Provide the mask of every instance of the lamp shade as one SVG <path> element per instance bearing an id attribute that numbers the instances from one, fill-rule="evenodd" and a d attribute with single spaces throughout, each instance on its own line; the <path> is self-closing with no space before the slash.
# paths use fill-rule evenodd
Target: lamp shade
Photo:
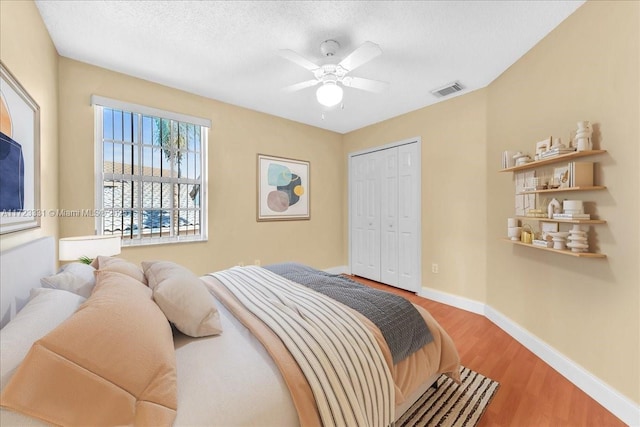
<path id="1" fill-rule="evenodd" d="M 59 239 L 59 260 L 64 261 L 78 260 L 80 257 L 94 258 L 100 255 L 104 256 L 108 256 L 120 254 L 121 250 L 121 236 L 87 235 L 89 236 L 83 236 L 63 238 Z"/>
<path id="2" fill-rule="evenodd" d="M 329 81 L 325 83 L 317 89 L 316 96 L 319 103 L 327 107 L 331 107 L 336 105 L 342 101 L 343 95 L 343 89 L 334 82 Z"/>

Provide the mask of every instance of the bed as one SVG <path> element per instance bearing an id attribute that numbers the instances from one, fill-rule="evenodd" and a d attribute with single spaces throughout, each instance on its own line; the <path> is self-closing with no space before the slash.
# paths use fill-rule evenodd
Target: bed
<path id="1" fill-rule="evenodd" d="M 142 267 L 110 259 L 97 269 L 95 289 L 88 291 L 75 283 L 75 289 L 65 289 L 61 282 L 42 289 L 41 278 L 61 276 L 72 271 L 55 272 L 53 238 L 43 238 L 2 253 L 2 318 L 6 326 L 2 330 L 2 408 L 0 414 L 0 425 L 40 425 L 43 420 L 59 424 L 155 424 L 229 426 L 257 426 L 340 425 L 340 420 L 326 421 L 327 410 L 307 377 L 303 363 L 293 357 L 297 352 L 285 346 L 287 339 L 273 335 L 279 326 L 265 327 L 270 323 L 248 309 L 253 296 L 243 303 L 243 296 L 232 293 L 233 281 L 254 280 L 258 287 L 269 281 L 268 290 L 280 283 L 283 292 L 301 292 L 301 301 L 309 294 L 314 294 L 313 307 L 329 299 L 273 271 L 256 267 L 231 269 L 195 278 L 178 266 L 160 262 L 143 263 Z M 451 339 L 424 308 L 415 308 L 433 336 L 429 343 L 396 362 L 380 329 L 363 315 L 338 302 L 340 313 L 331 311 L 328 316 L 351 316 L 359 319 L 384 363 L 377 372 L 386 370 L 392 379 L 388 396 L 375 385 L 371 397 L 356 425 L 386 425 L 398 418 L 443 372 L 455 378 L 459 370 L 459 358 Z M 183 299 L 182 286 L 170 288 L 172 284 L 196 283 L 207 292 L 189 305 L 191 312 L 203 313 L 195 323 L 188 324 L 167 305 Z M 66 394 L 72 400 L 88 399 L 71 419 L 55 412 L 51 419 L 40 406 L 49 399 L 59 399 Z M 282 311 L 294 316 L 313 317 L 301 302 L 283 302 L 280 293 L 265 299 L 277 299 Z M 122 344 L 84 347 L 92 338 L 115 337 Z M 367 355 L 368 347 L 350 337 L 342 344 L 351 357 L 357 346 Z M 43 314 L 35 308 L 39 302 L 46 306 L 46 300 L 54 300 L 52 313 Z M 81 397 L 70 384 L 78 376 L 86 382 Z M 355 402 L 366 402 L 365 392 L 356 391 Z M 380 402 L 391 400 L 391 409 L 383 414 Z M 92 400 L 115 405 L 101 405 L 99 410 L 91 406 Z M 308 333 L 324 332 L 328 328 L 313 326 Z M 163 386 L 168 382 L 175 385 L 173 396 Z M 51 374 L 38 371 L 43 366 L 51 366 Z M 116 309 L 103 306 L 120 300 Z M 118 317 L 112 325 L 104 316 Z M 348 329 L 355 328 L 350 320 L 344 322 Z M 346 376 L 351 377 L 353 369 L 345 368 Z M 116 295 L 106 295 L 106 289 L 113 289 Z M 133 349 L 142 346 L 140 357 Z M 122 418 L 111 418 L 114 413 L 122 414 Z M 336 365 L 346 365 L 346 360 L 339 360 Z M 42 393 L 33 393 L 34 388 L 43 389 Z M 209 298 L 216 312 L 211 311 Z"/>

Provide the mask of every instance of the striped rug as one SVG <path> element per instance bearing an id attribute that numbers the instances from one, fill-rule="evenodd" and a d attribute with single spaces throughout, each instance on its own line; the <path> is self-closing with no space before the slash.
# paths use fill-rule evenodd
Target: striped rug
<path id="1" fill-rule="evenodd" d="M 472 427 L 476 425 L 498 388 L 499 383 L 465 367 L 461 367 L 461 384 L 457 384 L 449 378 L 443 375 L 437 380 L 438 389 L 430 388 L 405 413 L 396 423 L 396 427 L 430 427 L 434 426 L 465 427 Z"/>

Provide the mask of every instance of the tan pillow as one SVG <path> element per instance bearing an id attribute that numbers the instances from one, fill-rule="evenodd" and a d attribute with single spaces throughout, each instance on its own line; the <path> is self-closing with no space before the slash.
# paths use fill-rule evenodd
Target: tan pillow
<path id="1" fill-rule="evenodd" d="M 184 334 L 194 337 L 199 337 L 220 334 L 222 330 L 219 314 L 214 299 L 200 279 L 189 270 L 175 263 L 166 261 L 156 261 L 154 262 L 142 262 L 142 266 L 148 281 L 149 286 L 153 291 L 153 298 L 169 320 Z"/>
<path id="2" fill-rule="evenodd" d="M 104 256 L 97 256 L 91 264 L 95 269 L 100 270 L 116 271 L 129 276 L 147 285 L 147 281 L 141 268 L 134 264 L 123 259 L 119 258 Z"/>
<path id="3" fill-rule="evenodd" d="M 148 295 L 148 288 L 132 278 L 117 272 L 99 271 L 95 273 L 97 283 L 92 295 L 72 316 L 51 332 L 35 343 L 0 397 L 0 404 L 13 410 L 58 425 L 171 425 L 175 418 L 177 405 L 176 365 L 171 328 L 164 315 Z"/>

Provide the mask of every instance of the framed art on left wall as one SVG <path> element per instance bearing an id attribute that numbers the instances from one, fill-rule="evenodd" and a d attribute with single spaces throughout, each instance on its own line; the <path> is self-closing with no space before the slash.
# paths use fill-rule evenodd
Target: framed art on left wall
<path id="1" fill-rule="evenodd" d="M 310 220 L 310 194 L 309 189 L 310 165 L 309 161 L 304 161 L 258 154 L 257 165 L 257 221 L 298 220 Z"/>
<path id="2" fill-rule="evenodd" d="M 40 218 L 45 215 L 40 206 L 40 108 L 9 70 L 0 61 L 0 226 L 0 234 L 40 227 Z"/>

